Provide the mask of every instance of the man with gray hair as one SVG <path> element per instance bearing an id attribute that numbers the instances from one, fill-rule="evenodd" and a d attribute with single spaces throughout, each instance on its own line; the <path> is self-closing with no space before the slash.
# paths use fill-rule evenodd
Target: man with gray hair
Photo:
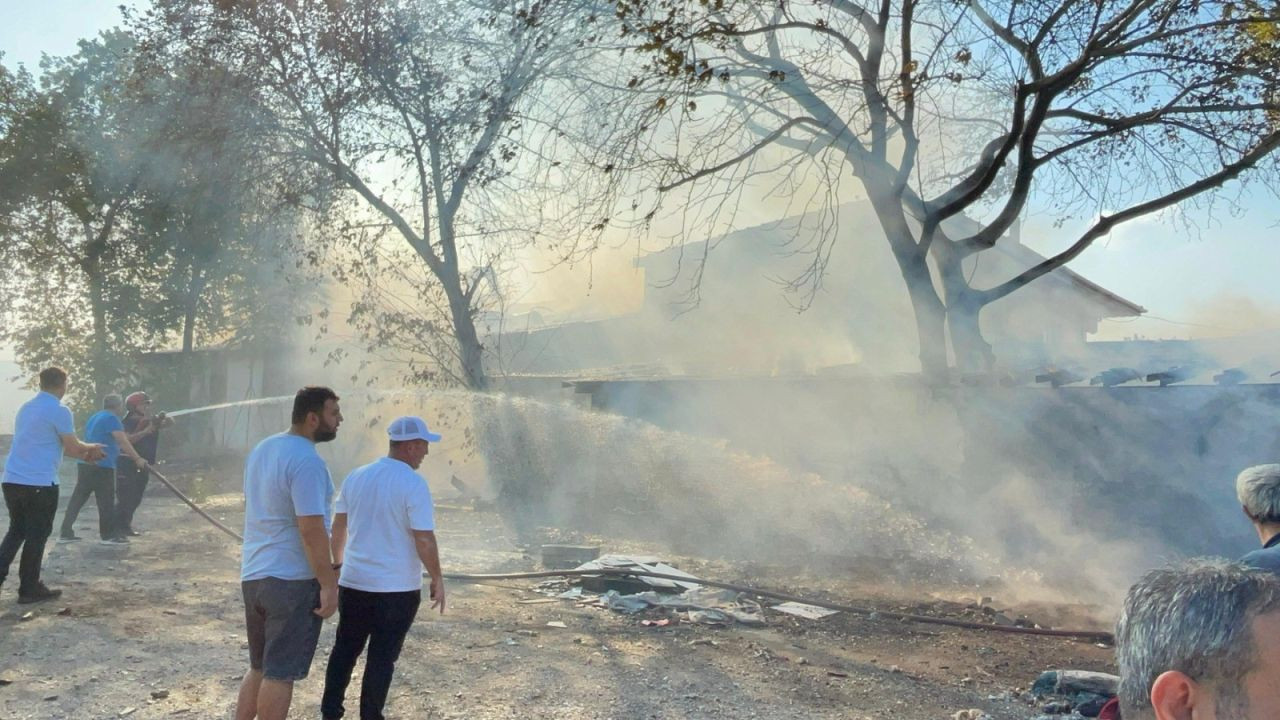
<path id="1" fill-rule="evenodd" d="M 1177 567 L 1150 572 L 1129 590 L 1116 631 L 1116 654 L 1120 673 L 1119 700 L 1124 720 L 1273 720 L 1280 717 L 1280 577 L 1235 563 L 1200 560 Z"/>
<path id="2" fill-rule="evenodd" d="M 124 402 L 119 394 L 110 394 L 104 397 L 102 410 L 90 417 L 86 424 L 85 435 L 87 442 L 103 444 L 106 456 L 94 462 L 82 460 L 77 464 L 77 483 L 64 513 L 59 542 L 64 543 L 80 540 L 73 532 L 73 526 L 79 513 L 91 495 L 96 496 L 99 518 L 100 543 L 107 545 L 123 545 L 129 542 L 121 533 L 116 520 L 115 501 L 117 461 L 122 452 L 134 460 L 138 467 L 146 469 L 147 463 L 136 450 L 125 433 L 121 418 L 124 414 Z"/>
<path id="3" fill-rule="evenodd" d="M 1237 495 L 1245 515 L 1252 521 L 1263 548 L 1247 554 L 1241 559 L 1242 563 L 1253 568 L 1269 571 L 1280 575 L 1280 464 L 1265 464 L 1247 468 L 1238 475 L 1236 482 Z"/>

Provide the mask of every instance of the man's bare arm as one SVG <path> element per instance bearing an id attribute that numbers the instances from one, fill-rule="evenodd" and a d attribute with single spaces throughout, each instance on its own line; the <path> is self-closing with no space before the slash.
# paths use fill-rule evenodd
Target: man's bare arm
<path id="1" fill-rule="evenodd" d="M 159 430 L 150 418 L 144 418 L 139 425 L 137 431 L 127 434 L 130 442 L 137 442 L 147 436 L 155 433 Z"/>
<path id="2" fill-rule="evenodd" d="M 445 609 L 445 593 L 438 551 L 438 545 L 433 531 L 412 530 L 415 545 L 419 558 L 431 576 L 430 595 L 433 609 L 438 607 L 442 615 Z"/>
<path id="3" fill-rule="evenodd" d="M 324 523 L 324 515 L 296 516 L 304 548 L 309 564 L 321 587 L 321 606 L 314 612 L 322 618 L 330 617 L 337 610 L 337 574 L 333 567 L 329 536 Z"/>
<path id="4" fill-rule="evenodd" d="M 128 435 L 122 430 L 114 430 L 112 435 L 120 446 L 122 452 L 133 460 L 137 467 L 145 469 L 149 464 L 136 450 L 131 443 Z"/>
<path id="5" fill-rule="evenodd" d="M 105 457 L 105 447 L 99 444 L 84 443 L 73 434 L 64 434 L 60 436 L 64 453 L 72 457 L 89 462 L 95 462 Z"/>
<path id="6" fill-rule="evenodd" d="M 332 559 L 334 564 L 338 565 L 342 564 L 345 553 L 345 544 L 347 537 L 347 529 L 348 519 L 346 513 L 335 513 L 332 523 L 330 543 Z"/>

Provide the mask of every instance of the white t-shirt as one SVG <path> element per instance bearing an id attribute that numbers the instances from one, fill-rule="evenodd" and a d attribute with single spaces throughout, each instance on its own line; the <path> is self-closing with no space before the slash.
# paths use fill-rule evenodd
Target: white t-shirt
<path id="1" fill-rule="evenodd" d="M 429 531 L 435 529 L 433 502 L 427 482 L 404 462 L 386 457 L 352 471 L 342 484 L 334 511 L 346 514 L 348 532 L 339 582 L 341 586 L 368 592 L 401 592 L 419 590 L 422 585 L 423 567 L 417 553 L 412 530 Z"/>
<path id="2" fill-rule="evenodd" d="M 297 521 L 298 516 L 323 516 L 326 528 L 330 526 L 330 507 L 334 489 L 327 467 L 311 440 L 285 432 L 268 437 L 257 445 L 246 460 L 244 480 L 245 506 L 244 539 L 242 549 L 242 581 L 272 577 L 284 580 L 307 580 L 315 577 L 306 555 Z"/>

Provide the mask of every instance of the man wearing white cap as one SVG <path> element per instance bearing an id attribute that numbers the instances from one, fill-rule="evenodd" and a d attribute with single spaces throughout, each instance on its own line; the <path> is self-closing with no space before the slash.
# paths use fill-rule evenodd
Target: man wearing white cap
<path id="1" fill-rule="evenodd" d="M 360 694 L 360 720 L 381 720 L 394 669 L 405 638 L 420 605 L 423 566 L 429 572 L 432 607 L 444 612 L 445 595 L 435 535 L 433 501 L 426 481 L 415 472 L 428 452 L 430 443 L 441 440 L 421 418 L 411 416 L 395 419 L 388 428 L 389 448 L 387 456 L 351 472 L 340 489 L 332 525 L 333 560 L 339 564 L 339 622 L 327 669 L 321 708 L 324 719 L 333 720 L 344 716 L 343 700 L 356 661 L 368 642 L 369 650 Z"/>

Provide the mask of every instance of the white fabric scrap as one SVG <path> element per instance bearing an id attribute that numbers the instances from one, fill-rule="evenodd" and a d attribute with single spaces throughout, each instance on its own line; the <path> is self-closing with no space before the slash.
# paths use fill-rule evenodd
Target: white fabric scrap
<path id="1" fill-rule="evenodd" d="M 788 614 L 807 619 L 816 620 L 838 613 L 839 611 L 802 603 L 794 602 L 788 602 L 773 606 L 772 609 Z"/>

